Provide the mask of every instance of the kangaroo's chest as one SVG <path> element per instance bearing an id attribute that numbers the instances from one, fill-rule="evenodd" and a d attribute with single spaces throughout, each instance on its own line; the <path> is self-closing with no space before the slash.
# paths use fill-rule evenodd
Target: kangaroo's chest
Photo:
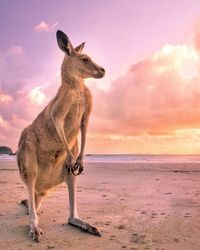
<path id="1" fill-rule="evenodd" d="M 84 94 L 82 92 L 78 94 L 75 101 L 70 108 L 70 109 L 65 118 L 65 130 L 68 131 L 75 129 L 79 129 L 80 127 L 81 122 L 83 114 L 84 114 L 87 103 L 86 102 L 86 98 Z"/>

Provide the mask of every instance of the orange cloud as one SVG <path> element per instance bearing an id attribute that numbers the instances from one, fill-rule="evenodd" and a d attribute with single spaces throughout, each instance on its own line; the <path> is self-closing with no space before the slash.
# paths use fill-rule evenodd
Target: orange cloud
<path id="1" fill-rule="evenodd" d="M 186 129 L 188 130 L 178 130 L 175 134 L 161 135 L 148 135 L 120 136 L 119 135 L 113 136 L 105 134 L 98 134 L 88 135 L 87 142 L 87 152 L 94 153 L 119 153 L 130 154 L 128 153 L 142 154 L 199 154 L 200 148 L 200 130 Z"/>
<path id="2" fill-rule="evenodd" d="M 167 44 L 152 56 L 141 62 L 134 64 L 126 74 L 112 83 L 111 89 L 107 92 L 94 88 L 94 102 L 95 104 L 91 132 L 104 133 L 118 135 L 139 135 L 144 134 L 155 135 L 175 133 L 173 132 L 178 129 L 196 128 L 200 127 L 200 113 L 199 109 L 200 103 L 200 70 L 199 72 L 200 59 L 198 51 L 193 47 L 189 47 L 185 45 L 171 45 Z"/>

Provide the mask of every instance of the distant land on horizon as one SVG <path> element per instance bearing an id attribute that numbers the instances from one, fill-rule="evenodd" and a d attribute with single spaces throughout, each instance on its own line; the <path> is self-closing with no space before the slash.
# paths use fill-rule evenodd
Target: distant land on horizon
<path id="1" fill-rule="evenodd" d="M 13 153 L 12 149 L 10 147 L 6 146 L 0 146 L 0 154 L 5 154 L 14 155 L 17 153 Z"/>

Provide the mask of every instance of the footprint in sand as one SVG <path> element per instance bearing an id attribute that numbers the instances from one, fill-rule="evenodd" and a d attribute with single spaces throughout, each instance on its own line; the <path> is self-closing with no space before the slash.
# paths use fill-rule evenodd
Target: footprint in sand
<path id="1" fill-rule="evenodd" d="M 178 238 L 174 238 L 173 242 L 174 241 L 175 242 L 179 242 L 180 240 Z"/>
<path id="2" fill-rule="evenodd" d="M 184 217 L 187 218 L 188 217 L 192 217 L 191 213 L 187 212 L 188 213 L 185 213 Z"/>
<path id="3" fill-rule="evenodd" d="M 139 244 L 145 244 L 146 242 L 146 235 L 138 235 L 137 233 L 133 233 L 132 236 L 131 240 L 129 241 L 132 242 Z"/>
<path id="4" fill-rule="evenodd" d="M 107 221 L 106 223 L 105 221 L 105 225 L 110 225 L 111 223 L 111 221 Z"/>
<path id="5" fill-rule="evenodd" d="M 91 219 L 91 217 L 89 216 L 87 216 L 86 219 Z"/>
<path id="6" fill-rule="evenodd" d="M 47 249 L 54 249 L 56 247 L 48 245 L 47 244 Z"/>
<path id="7" fill-rule="evenodd" d="M 113 240 L 117 237 L 115 235 L 111 235 L 109 239 L 109 240 Z"/>
<path id="8" fill-rule="evenodd" d="M 125 226 L 124 225 L 120 225 L 116 228 L 121 229 L 125 229 Z"/>

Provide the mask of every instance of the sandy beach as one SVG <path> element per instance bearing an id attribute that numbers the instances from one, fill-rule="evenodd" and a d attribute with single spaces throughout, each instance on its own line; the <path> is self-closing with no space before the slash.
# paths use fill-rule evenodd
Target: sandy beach
<path id="1" fill-rule="evenodd" d="M 18 170 L 15 162 L 0 160 L 0 249 L 16 249 L 20 250 L 29 249 L 75 249 L 79 250 L 102 249 L 109 249 L 116 250 L 121 249 L 144 250 L 148 249 L 159 250 L 200 250 L 200 183 L 200 164 L 135 164 L 89 163 L 85 164 L 84 175 L 79 177 L 78 192 L 78 208 L 80 217 L 89 222 L 98 228 L 102 234 L 101 238 L 88 234 L 66 224 L 68 215 L 68 194 L 66 186 L 64 184 L 56 188 L 43 203 L 40 212 L 40 226 L 43 230 L 44 234 L 40 243 L 36 243 L 31 240 L 28 235 L 28 219 L 25 208 L 19 202 L 27 196 L 26 189 L 19 177 Z"/>

